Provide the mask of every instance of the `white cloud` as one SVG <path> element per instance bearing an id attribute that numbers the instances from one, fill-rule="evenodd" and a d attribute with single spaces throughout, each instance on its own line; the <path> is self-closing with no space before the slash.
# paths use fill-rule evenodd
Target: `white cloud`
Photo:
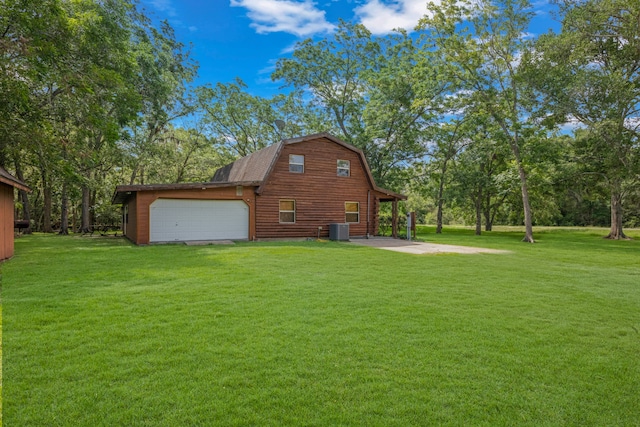
<path id="1" fill-rule="evenodd" d="M 576 129 L 582 129 L 586 128 L 584 124 L 583 124 L 576 118 L 572 116 L 568 116 L 567 121 L 559 126 L 560 130 L 561 133 L 566 134 L 570 133 L 575 132 Z"/>
<path id="2" fill-rule="evenodd" d="M 295 51 L 298 45 L 298 42 L 296 41 L 281 49 L 280 53 L 281 55 L 285 55 L 291 53 Z"/>
<path id="3" fill-rule="evenodd" d="M 159 11 L 164 12 L 170 17 L 175 17 L 177 14 L 175 7 L 172 4 L 172 0 L 150 0 L 149 2 L 153 7 Z"/>
<path id="4" fill-rule="evenodd" d="M 386 34 L 397 28 L 402 28 L 410 32 L 414 29 L 420 19 L 427 13 L 426 0 L 395 0 L 391 1 L 375 0 L 366 0 L 365 4 L 354 9 L 355 14 L 360 20 L 372 33 L 377 35 Z M 437 0 L 433 3 L 439 3 Z"/>
<path id="5" fill-rule="evenodd" d="M 268 65 L 258 71 L 258 74 L 270 74 L 274 72 L 276 68 L 276 65 L 277 59 L 272 59 L 268 60 Z"/>
<path id="6" fill-rule="evenodd" d="M 305 37 L 317 33 L 330 32 L 334 29 L 334 25 L 325 20 L 325 12 L 317 8 L 314 2 L 307 0 L 302 1 L 284 0 L 230 0 L 230 6 L 235 7 L 242 7 L 248 10 L 247 16 L 253 21 L 251 25 L 258 33 L 285 32 L 301 37 Z"/>

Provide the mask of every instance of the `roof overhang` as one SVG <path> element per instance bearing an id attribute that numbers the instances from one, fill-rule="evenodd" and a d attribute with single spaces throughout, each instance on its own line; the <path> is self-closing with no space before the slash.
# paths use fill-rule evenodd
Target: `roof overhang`
<path id="1" fill-rule="evenodd" d="M 158 184 L 140 185 L 123 185 L 117 186 L 112 199 L 112 204 L 122 204 L 126 202 L 129 197 L 138 192 L 155 191 L 186 190 L 205 190 L 215 188 L 221 188 L 238 186 L 249 187 L 256 187 L 260 185 L 260 182 L 252 181 L 244 181 L 240 182 L 215 182 L 193 183 Z"/>
<path id="2" fill-rule="evenodd" d="M 30 192 L 31 190 L 25 183 L 18 179 L 14 177 L 1 167 L 0 169 L 0 182 L 6 184 L 24 191 Z"/>
<path id="3" fill-rule="evenodd" d="M 379 187 L 375 187 L 374 191 L 376 192 L 380 201 L 384 202 L 404 200 L 407 200 L 407 196 L 402 194 L 393 192 Z"/>

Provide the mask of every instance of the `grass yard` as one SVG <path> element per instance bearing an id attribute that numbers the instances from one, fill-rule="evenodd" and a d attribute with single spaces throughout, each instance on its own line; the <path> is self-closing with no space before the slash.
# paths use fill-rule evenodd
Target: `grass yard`
<path id="1" fill-rule="evenodd" d="M 521 231 L 496 231 L 477 238 L 468 230 L 447 230 L 439 237 L 422 227 L 420 237 L 429 241 L 512 250 L 507 255 L 410 255 L 334 242 L 279 242 L 243 243 L 232 246 L 192 246 L 172 245 L 136 247 L 120 239 L 34 235 L 16 240 L 16 258 L 2 265 L 3 341 L 3 421 L 10 426 L 80 426 L 295 425 L 325 426 L 344 425 L 391 426 L 430 425 L 547 426 L 640 426 L 640 241 L 606 241 L 603 230 L 544 230 L 536 233 L 537 245 L 520 243 Z"/>

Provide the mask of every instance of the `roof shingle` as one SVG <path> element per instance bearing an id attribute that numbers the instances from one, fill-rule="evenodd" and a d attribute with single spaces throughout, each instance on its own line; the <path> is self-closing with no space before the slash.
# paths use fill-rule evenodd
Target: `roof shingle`
<path id="1" fill-rule="evenodd" d="M 239 159 L 232 163 L 218 169 L 212 178 L 212 182 L 231 182 L 264 181 L 273 163 L 276 159 L 283 142 L 280 142 L 266 147 Z"/>

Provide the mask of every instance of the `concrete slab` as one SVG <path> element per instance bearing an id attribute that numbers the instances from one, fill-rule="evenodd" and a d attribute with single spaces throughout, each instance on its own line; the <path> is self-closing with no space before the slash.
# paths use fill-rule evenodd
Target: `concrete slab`
<path id="1" fill-rule="evenodd" d="M 390 238 L 373 238 L 371 239 L 353 239 L 349 241 L 353 244 L 371 247 L 398 252 L 414 254 L 427 254 L 448 253 L 471 254 L 485 253 L 494 254 L 501 254 L 510 253 L 510 251 L 484 248 L 462 246 L 410 241 Z"/>

